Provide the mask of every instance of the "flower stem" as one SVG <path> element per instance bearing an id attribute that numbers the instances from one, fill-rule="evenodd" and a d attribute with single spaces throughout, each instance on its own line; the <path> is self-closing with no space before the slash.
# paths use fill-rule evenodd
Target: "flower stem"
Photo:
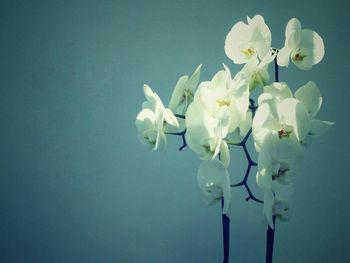
<path id="1" fill-rule="evenodd" d="M 273 220 L 274 228 L 273 230 L 269 225 L 268 227 L 266 235 L 266 263 L 272 263 L 273 253 L 274 242 L 275 224 L 275 216 L 273 216 Z M 278 82 L 279 80 L 279 70 L 277 62 L 277 55 L 275 58 L 275 82 Z M 274 50 L 277 52 L 278 52 L 278 50 Z"/>
<path id="2" fill-rule="evenodd" d="M 179 149 L 179 151 L 183 150 L 187 145 L 186 138 L 185 139 L 186 129 L 180 132 L 165 132 L 165 134 L 179 136 L 181 136 L 183 144 L 182 145 Z"/>
<path id="3" fill-rule="evenodd" d="M 222 214 L 222 222 L 223 236 L 223 240 L 224 256 L 223 263 L 228 263 L 229 257 L 229 250 L 230 244 L 229 246 L 230 240 L 230 219 L 226 214 Z M 222 208 L 223 210 L 224 204 L 224 199 L 222 196 L 221 200 Z"/>
<path id="4" fill-rule="evenodd" d="M 275 68 L 275 82 L 279 82 L 279 68 L 277 62 L 277 55 L 274 60 Z M 277 49 L 276 52 L 278 53 Z"/>
<path id="5" fill-rule="evenodd" d="M 248 164 L 244 178 L 238 183 L 232 184 L 229 186 L 234 187 L 244 186 L 245 187 L 247 192 L 248 192 L 248 197 L 244 200 L 248 201 L 251 200 L 255 201 L 259 203 L 263 203 L 263 201 L 255 197 L 253 193 L 251 191 L 248 185 L 248 179 L 250 172 L 252 166 L 257 166 L 257 163 L 253 161 L 250 155 L 246 145 L 247 141 L 249 138 L 252 132 L 252 128 L 251 128 L 244 137 L 241 142 L 237 143 L 227 143 L 230 145 L 239 146 L 243 148 Z M 249 108 L 251 109 L 253 117 L 255 114 L 255 112 L 257 108 L 253 99 L 250 98 L 250 103 Z"/>
<path id="6" fill-rule="evenodd" d="M 272 263 L 273 254 L 274 238 L 275 226 L 276 228 L 275 220 L 275 216 L 273 216 L 273 220 L 274 228 L 273 230 L 269 225 L 266 235 L 266 263 Z"/>
<path id="7" fill-rule="evenodd" d="M 184 119 L 186 118 L 185 115 L 178 114 L 174 113 L 175 116 L 179 118 Z"/>

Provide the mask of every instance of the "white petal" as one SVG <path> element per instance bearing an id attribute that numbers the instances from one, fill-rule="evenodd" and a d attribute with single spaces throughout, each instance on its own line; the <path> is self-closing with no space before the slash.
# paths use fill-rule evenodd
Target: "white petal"
<path id="1" fill-rule="evenodd" d="M 273 172 L 272 168 L 273 164 L 273 155 L 272 157 L 273 151 L 273 142 L 271 136 L 268 136 L 264 141 L 264 142 L 261 147 L 258 158 L 258 170 L 256 178 L 258 186 L 264 188 L 271 188 L 272 186 L 272 178 Z"/>
<path id="2" fill-rule="evenodd" d="M 191 149 L 202 157 L 207 156 L 207 153 L 203 145 L 208 145 L 208 139 L 215 137 L 215 129 L 217 125 L 217 121 L 211 116 L 207 113 L 199 103 L 193 102 L 189 107 L 186 113 L 186 120 L 185 118 L 187 130 L 186 135 L 186 140 L 188 145 Z"/>
<path id="3" fill-rule="evenodd" d="M 267 93 L 262 93 L 258 98 L 258 104 L 259 108 L 262 104 L 267 103 L 269 103 L 270 100 L 273 100 L 273 98 L 271 94 Z"/>
<path id="4" fill-rule="evenodd" d="M 246 135 L 252 126 L 252 112 L 249 111 L 246 115 L 246 117 L 241 123 L 239 129 L 240 127 L 240 134 L 243 138 Z"/>
<path id="5" fill-rule="evenodd" d="M 271 33 L 269 28 L 265 23 L 264 18 L 260 15 L 255 15 L 249 24 L 250 27 L 252 31 L 251 42 L 253 43 L 254 47 L 254 48 L 257 52 L 260 59 L 261 59 L 266 56 L 266 55 L 270 49 L 271 45 Z"/>
<path id="6" fill-rule="evenodd" d="M 278 114 L 279 112 L 281 122 L 285 124 L 293 127 L 297 137 L 299 141 L 302 141 L 308 133 L 310 129 L 311 123 L 309 115 L 304 105 L 297 100 L 292 98 L 289 98 L 282 101 L 278 106 Z"/>
<path id="7" fill-rule="evenodd" d="M 216 199 L 219 201 L 218 195 L 211 195 L 211 189 L 217 187 L 221 189 L 224 199 L 224 204 L 223 213 L 226 214 L 230 206 L 231 197 L 230 178 L 227 170 L 219 160 L 215 159 L 214 160 L 206 161 L 202 162 L 199 167 L 197 177 L 199 186 L 202 191 L 207 195 L 209 199 Z"/>
<path id="8" fill-rule="evenodd" d="M 155 119 L 154 112 L 153 112 L 149 109 L 144 109 L 137 115 L 135 123 L 138 129 L 142 130 L 149 129 L 149 128 L 154 126 L 155 124 Z"/>
<path id="9" fill-rule="evenodd" d="M 217 72 L 211 81 L 211 87 L 212 87 L 218 90 L 226 90 L 226 85 L 229 77 L 226 70 L 219 70 L 221 71 Z"/>
<path id="10" fill-rule="evenodd" d="M 166 110 L 165 108 L 164 117 L 165 121 L 171 125 L 177 127 L 179 127 L 179 123 L 178 123 L 177 119 L 173 113 L 168 107 Z"/>
<path id="11" fill-rule="evenodd" d="M 253 131 L 260 128 L 261 127 L 265 126 L 265 124 L 269 118 L 270 114 L 270 112 L 269 105 L 266 103 L 260 104 L 257 110 L 253 119 L 252 128 L 253 126 Z"/>
<path id="12" fill-rule="evenodd" d="M 277 57 L 277 64 L 282 67 L 287 67 L 289 65 L 289 61 L 290 57 L 291 49 L 285 46 L 278 52 Z"/>
<path id="13" fill-rule="evenodd" d="M 228 57 L 236 64 L 242 64 L 246 62 L 248 60 L 246 56 L 242 51 L 242 43 L 248 43 L 249 40 L 251 36 L 251 32 L 248 25 L 242 22 L 237 22 L 232 28 L 228 34 L 225 41 L 225 52 Z"/>
<path id="14" fill-rule="evenodd" d="M 274 204 L 273 211 L 276 216 L 279 220 L 285 221 L 289 219 L 288 218 L 287 216 L 289 211 L 289 202 L 283 201 L 276 201 Z"/>
<path id="15" fill-rule="evenodd" d="M 201 63 L 195 70 L 192 75 L 189 79 L 187 83 L 186 84 L 186 88 L 190 90 L 194 93 L 197 88 L 199 81 L 200 77 L 200 73 L 202 65 Z"/>
<path id="16" fill-rule="evenodd" d="M 310 55 L 310 50 L 303 48 L 304 49 L 298 48 L 294 50 L 292 50 L 291 57 L 292 62 L 300 69 L 303 70 L 311 70 L 314 64 L 313 61 L 312 57 Z"/>
<path id="17" fill-rule="evenodd" d="M 232 79 L 230 70 L 224 63 L 223 65 L 225 70 L 227 74 L 228 79 L 231 80 Z"/>
<path id="18" fill-rule="evenodd" d="M 218 122 L 219 120 L 218 130 L 219 128 L 221 129 L 220 134 L 221 132 L 221 138 L 225 138 L 228 132 L 231 120 L 231 118 L 230 114 L 229 109 L 225 108 L 222 108 L 220 112 L 220 109 L 217 116 Z"/>
<path id="19" fill-rule="evenodd" d="M 308 83 L 298 89 L 295 93 L 295 98 L 299 100 L 302 104 L 303 103 L 307 110 L 311 118 L 314 118 L 317 113 L 319 110 L 322 104 L 322 97 L 320 91 L 314 82 L 310 81 Z"/>
<path id="20" fill-rule="evenodd" d="M 271 134 L 271 130 L 267 128 L 262 128 L 253 133 L 254 139 L 254 145 L 257 152 L 260 152 L 261 150 L 261 148 L 265 139 Z"/>
<path id="21" fill-rule="evenodd" d="M 290 89 L 285 82 L 276 82 L 264 87 L 264 93 L 272 94 L 271 95 L 272 97 L 278 101 L 281 101 L 287 98 L 293 98 L 293 95 Z"/>
<path id="22" fill-rule="evenodd" d="M 230 155 L 228 146 L 226 142 L 227 141 L 222 141 L 220 149 L 220 159 L 223 164 L 227 169 L 230 163 Z"/>
<path id="23" fill-rule="evenodd" d="M 278 52 L 276 52 L 271 49 L 270 49 L 268 53 L 267 53 L 265 57 L 262 58 L 260 63 L 259 66 L 259 67 L 263 67 L 271 63 L 276 57 Z"/>
<path id="24" fill-rule="evenodd" d="M 277 139 L 275 142 L 275 149 L 276 159 L 280 162 L 282 162 L 287 163 L 291 165 L 300 166 L 303 158 L 303 152 L 299 142 L 292 138 L 285 138 L 281 139 Z"/>
<path id="25" fill-rule="evenodd" d="M 315 138 L 318 138 L 324 135 L 328 130 L 328 129 L 334 125 L 334 122 L 324 121 L 316 119 L 313 119 L 311 125 L 310 133 L 309 134 Z"/>
<path id="26" fill-rule="evenodd" d="M 245 118 L 245 115 L 249 107 L 249 82 L 248 77 L 245 73 L 241 71 L 235 77 L 232 81 L 233 83 L 233 95 L 236 99 L 235 98 L 235 103 L 236 107 L 241 114 L 244 115 L 241 117 Z"/>
<path id="27" fill-rule="evenodd" d="M 314 65 L 320 62 L 325 54 L 324 47 L 323 39 L 320 37 L 318 33 L 309 29 L 306 29 L 302 30 L 301 35 L 300 47 L 303 48 L 310 50 L 309 55 L 310 56 L 306 59 L 308 60 L 310 64 Z"/>
<path id="28" fill-rule="evenodd" d="M 240 130 L 241 129 L 237 128 L 236 129 L 229 133 L 228 134 L 225 139 L 228 144 L 237 144 L 242 141 L 243 137 L 240 134 Z"/>
<path id="29" fill-rule="evenodd" d="M 155 125 L 155 117 L 153 112 L 149 109 L 143 109 L 137 116 L 135 122 L 135 124 L 137 128 L 138 134 L 138 138 L 141 143 L 147 146 L 151 150 L 153 147 L 156 141 L 157 133 L 157 128 Z"/>
<path id="30" fill-rule="evenodd" d="M 210 138 L 209 143 L 211 149 L 214 149 L 214 153 L 212 157 L 213 160 L 220 152 L 221 146 L 221 145 L 223 142 L 223 141 L 220 137 L 216 137 L 214 138 Z"/>
<path id="31" fill-rule="evenodd" d="M 156 100 L 154 95 L 155 95 L 151 88 L 148 85 L 144 84 L 143 89 L 145 97 L 150 104 L 151 104 L 153 108 L 156 103 Z"/>
<path id="32" fill-rule="evenodd" d="M 267 221 L 271 228 L 274 229 L 273 219 L 272 217 L 273 211 L 274 199 L 273 192 L 270 190 L 265 190 L 264 193 L 264 214 Z"/>
<path id="33" fill-rule="evenodd" d="M 282 184 L 278 183 L 275 179 L 275 181 L 273 181 L 272 190 L 274 192 L 276 201 L 277 200 L 280 201 L 290 202 L 289 201 L 294 193 L 294 189 L 292 184 Z"/>
<path id="34" fill-rule="evenodd" d="M 176 85 L 171 96 L 171 97 L 168 108 L 169 107 L 174 112 L 181 102 L 183 98 L 184 90 L 184 85 L 187 81 L 188 80 L 188 76 L 184 76 L 180 77 L 176 84 Z"/>
<path id="35" fill-rule="evenodd" d="M 166 138 L 163 130 L 164 118 L 163 116 L 161 119 L 155 121 L 157 121 L 156 125 L 157 123 L 157 135 L 156 142 L 154 148 L 154 150 L 158 150 L 157 149 L 162 143 L 163 141 L 164 143 Z"/>
<path id="36" fill-rule="evenodd" d="M 285 38 L 286 38 L 285 42 L 285 46 L 291 48 L 293 48 L 299 45 L 301 34 L 301 25 L 300 21 L 296 18 L 291 18 L 293 19 L 290 19 L 286 27 L 285 34 Z"/>
<path id="37" fill-rule="evenodd" d="M 263 103 L 263 104 L 259 106 L 253 119 L 252 126 L 252 131 L 256 149 L 259 153 L 260 149 L 260 148 L 264 141 L 266 137 L 270 134 L 273 129 L 272 125 L 274 121 L 271 115 L 271 111 L 269 106 L 267 103 Z"/>

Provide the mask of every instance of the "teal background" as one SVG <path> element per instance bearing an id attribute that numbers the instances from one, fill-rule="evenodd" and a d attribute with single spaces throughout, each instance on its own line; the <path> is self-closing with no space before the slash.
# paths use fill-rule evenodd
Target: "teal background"
<path id="1" fill-rule="evenodd" d="M 350 223 L 349 200 L 349 80 L 349 22 L 346 1 L 202 1 L 63 1 L 3 1 L 0 6 L 0 262 L 221 262 L 223 253 L 219 204 L 208 208 L 197 184 L 196 174 L 199 163 L 197 156 L 187 148 L 181 153 L 176 150 L 181 145 L 180 138 L 169 138 L 167 153 L 148 153 L 137 140 L 134 122 L 144 100 L 142 86 L 147 82 L 167 104 L 178 77 L 190 73 L 202 62 L 203 67 L 201 80 L 210 80 L 225 62 L 235 73 L 242 67 L 233 64 L 224 54 L 224 39 L 234 23 L 261 13 L 271 30 L 274 46 L 282 47 L 286 22 L 293 17 L 299 18 L 303 26 L 317 31 L 325 40 L 326 54 L 322 62 L 311 71 L 300 71 L 293 64 L 287 69 L 281 69 L 280 79 L 287 82 L 293 90 L 310 80 L 317 82 L 325 100 L 318 118 L 337 122 L 335 126 L 320 140 L 307 150 L 303 172 L 296 180 L 290 222 L 277 222 L 275 242 L 274 262 L 349 262 Z M 262 205 L 244 201 L 246 194 L 245 189 L 233 189 L 231 221 L 231 262 L 265 262 L 265 227 L 262 221 Z M 233 182 L 239 181 L 246 164 L 242 150 L 233 150 L 231 156 L 231 177 Z M 261 198 L 261 191 L 255 187 L 254 170 L 251 176 L 252 191 Z"/>

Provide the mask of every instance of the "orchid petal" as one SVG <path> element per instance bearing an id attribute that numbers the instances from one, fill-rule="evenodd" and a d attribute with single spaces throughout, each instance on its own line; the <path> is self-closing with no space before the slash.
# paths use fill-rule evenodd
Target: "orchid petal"
<path id="1" fill-rule="evenodd" d="M 214 160 L 206 161 L 202 162 L 199 167 L 197 177 L 199 186 L 205 195 L 206 194 L 209 199 L 210 203 L 214 203 L 211 201 L 219 201 L 221 196 L 216 193 L 212 194 L 212 189 L 221 189 L 221 192 L 224 198 L 223 214 L 227 214 L 228 210 L 230 206 L 231 197 L 230 178 L 227 170 L 221 162 L 216 159 L 212 159 Z"/>
<path id="2" fill-rule="evenodd" d="M 288 67 L 289 63 L 290 55 L 292 50 L 289 48 L 285 46 L 278 52 L 277 57 L 277 62 L 278 66 L 284 67 Z"/>
<path id="3" fill-rule="evenodd" d="M 310 135 L 316 137 L 314 138 L 318 138 L 324 135 L 328 130 L 328 129 L 334 125 L 334 122 L 318 120 L 319 119 L 313 119 L 311 123 L 311 128 L 309 134 Z"/>
<path id="4" fill-rule="evenodd" d="M 322 97 L 320 91 L 314 82 L 310 81 L 309 82 L 298 89 L 295 93 L 295 98 L 299 100 L 302 104 L 303 103 L 307 110 L 311 118 L 314 118 L 318 112 L 322 104 Z"/>
<path id="5" fill-rule="evenodd" d="M 267 189 L 267 190 L 264 191 L 264 214 L 267 221 L 272 230 L 273 228 L 274 230 L 273 217 L 273 212 L 274 198 L 273 193 L 272 191 Z"/>
<path id="6" fill-rule="evenodd" d="M 287 24 L 285 32 L 285 38 L 286 38 L 285 42 L 285 46 L 289 48 L 293 48 L 299 45 L 301 36 L 301 25 L 300 21 L 296 18 L 291 18 Z"/>
<path id="7" fill-rule="evenodd" d="M 175 111 L 178 106 L 181 102 L 183 98 L 184 85 L 188 80 L 188 76 L 183 76 L 181 77 L 180 77 L 176 84 L 176 85 L 171 96 L 171 97 L 168 108 L 169 107 L 172 111 Z"/>

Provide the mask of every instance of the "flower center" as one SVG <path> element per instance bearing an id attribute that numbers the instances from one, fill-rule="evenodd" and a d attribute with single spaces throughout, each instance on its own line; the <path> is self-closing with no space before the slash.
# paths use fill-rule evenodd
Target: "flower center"
<path id="1" fill-rule="evenodd" d="M 294 62 L 295 61 L 301 62 L 306 56 L 301 54 L 302 53 L 296 53 L 293 58 Z"/>
<path id="2" fill-rule="evenodd" d="M 188 89 L 185 89 L 182 95 L 182 101 L 189 100 L 193 100 L 194 95 L 192 91 Z"/>
<path id="3" fill-rule="evenodd" d="M 241 52 L 245 55 L 250 57 L 251 56 L 254 54 L 255 54 L 255 53 L 254 49 L 249 48 L 246 50 L 242 50 Z"/>
<path id="4" fill-rule="evenodd" d="M 289 131 L 283 128 L 278 131 L 278 135 L 280 139 L 285 138 L 289 138 L 292 132 L 293 131 Z"/>
<path id="5" fill-rule="evenodd" d="M 225 106 L 229 107 L 230 105 L 231 104 L 229 99 L 218 99 L 216 102 L 220 108 L 221 107 Z"/>
<path id="6" fill-rule="evenodd" d="M 272 177 L 273 180 L 281 179 L 285 177 L 286 173 L 290 170 L 287 168 L 280 168 L 277 173 L 278 174 L 273 174 Z"/>
<path id="7" fill-rule="evenodd" d="M 144 136 L 144 138 L 150 145 L 154 146 L 156 142 L 156 141 L 147 136 Z"/>

